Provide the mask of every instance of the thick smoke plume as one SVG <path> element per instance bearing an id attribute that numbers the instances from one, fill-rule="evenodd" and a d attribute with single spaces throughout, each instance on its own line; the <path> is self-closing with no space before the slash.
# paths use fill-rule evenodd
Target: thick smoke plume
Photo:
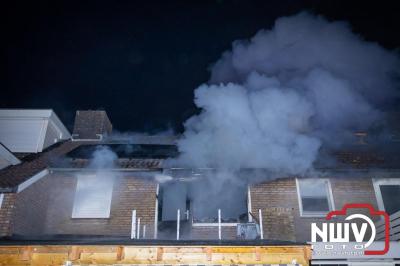
<path id="1" fill-rule="evenodd" d="M 195 103 L 201 110 L 201 114 L 191 117 L 185 124 L 185 131 L 178 144 L 181 155 L 179 163 L 193 167 L 211 167 L 236 170 L 244 168 L 263 168 L 275 173 L 291 175 L 301 175 L 311 171 L 322 147 L 338 148 L 347 143 L 355 131 L 364 130 L 379 127 L 383 117 L 382 106 L 397 95 L 397 85 L 394 78 L 398 77 L 399 59 L 395 53 L 386 50 L 377 44 L 366 41 L 352 32 L 348 24 L 344 22 L 329 22 L 325 18 L 305 13 L 301 13 L 295 16 L 279 18 L 271 30 L 260 30 L 251 40 L 235 41 L 232 45 L 232 49 L 224 53 L 211 69 L 211 78 L 208 84 L 202 85 L 195 90 Z"/>

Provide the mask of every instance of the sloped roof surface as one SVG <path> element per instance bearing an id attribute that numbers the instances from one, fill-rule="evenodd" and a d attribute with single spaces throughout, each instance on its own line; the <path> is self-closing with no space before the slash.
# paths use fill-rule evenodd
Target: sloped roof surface
<path id="1" fill-rule="evenodd" d="M 28 160 L 23 160 L 20 164 L 0 170 L 0 190 L 11 192 L 14 189 L 20 184 L 47 167 L 52 160 L 79 146 L 80 144 L 68 141 L 61 143 L 57 144 L 50 147 L 41 153 L 30 156 Z"/>
<path id="2" fill-rule="evenodd" d="M 176 145 L 142 144 L 115 144 L 95 142 L 94 143 L 67 141 L 62 143 L 54 145 L 45 150 L 41 153 L 29 155 L 23 158 L 21 164 L 13 166 L 0 170 L 0 192 L 11 192 L 20 184 L 47 167 L 70 169 L 86 168 L 94 151 L 98 148 L 104 146 L 108 147 L 117 154 L 119 158 L 114 166 L 119 169 L 162 169 L 163 165 L 164 159 L 177 156 L 178 152 Z M 395 143 L 388 148 L 384 148 L 379 146 L 374 147 L 371 145 L 358 146 L 334 153 L 334 161 L 330 164 L 323 160 L 317 163 L 315 167 L 319 169 L 337 169 L 341 170 L 364 169 L 381 169 L 385 170 L 394 169 L 400 170 L 400 143 Z M 187 169 L 173 170 L 179 176 L 188 176 Z M 193 174 L 200 174 L 204 171 L 209 171 L 209 169 L 197 169 Z"/>
<path id="3" fill-rule="evenodd" d="M 66 141 L 52 146 L 45 150 L 41 153 L 33 154 L 24 157 L 21 164 L 0 170 L 0 191 L 7 192 L 12 192 L 20 184 L 47 167 L 78 168 L 83 168 L 87 167 L 93 152 L 98 148 L 102 146 L 109 146 L 120 158 L 116 163 L 116 168 L 129 169 L 158 169 L 162 167 L 163 158 L 172 157 L 177 154 L 176 146 L 170 145 L 145 145 L 123 144 L 101 144 L 98 142 L 93 142 L 89 143 L 85 142 Z"/>

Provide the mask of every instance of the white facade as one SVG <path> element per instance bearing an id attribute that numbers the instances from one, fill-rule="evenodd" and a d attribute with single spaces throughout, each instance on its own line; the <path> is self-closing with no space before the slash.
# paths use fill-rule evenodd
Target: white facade
<path id="1" fill-rule="evenodd" d="M 14 156 L 11 152 L 0 143 L 0 169 L 2 169 L 10 165 L 15 165 L 20 163 L 20 160 Z"/>
<path id="2" fill-rule="evenodd" d="M 0 109 L 0 142 L 12 152 L 31 153 L 35 153 L 40 152 L 46 148 L 60 141 L 68 139 L 72 136 L 54 112 L 52 109 L 41 110 L 21 109 Z"/>

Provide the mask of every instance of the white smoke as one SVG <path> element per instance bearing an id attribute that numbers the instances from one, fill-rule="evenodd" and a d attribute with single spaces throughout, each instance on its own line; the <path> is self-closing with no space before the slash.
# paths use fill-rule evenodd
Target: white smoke
<path id="1" fill-rule="evenodd" d="M 150 134 L 139 132 L 120 132 L 114 129 L 111 135 L 107 136 L 106 142 L 107 141 L 118 143 L 119 142 L 123 143 L 142 144 L 154 144 L 167 145 L 171 145 L 175 144 L 176 137 L 175 133 L 171 127 L 166 130 L 157 132 L 156 134 Z"/>
<path id="2" fill-rule="evenodd" d="M 202 110 L 200 114 L 192 117 L 185 123 L 185 132 L 177 144 L 181 154 L 179 164 L 194 167 L 212 167 L 236 170 L 243 168 L 263 168 L 281 174 L 304 174 L 313 169 L 313 164 L 318 157 L 321 147 L 339 147 L 348 141 L 353 132 L 359 130 L 366 130 L 377 125 L 383 117 L 379 107 L 398 94 L 394 77 L 398 76 L 399 60 L 398 55 L 384 49 L 377 44 L 364 41 L 361 37 L 352 33 L 348 24 L 344 22 L 330 22 L 322 17 L 303 13 L 294 16 L 279 18 L 271 30 L 261 30 L 250 40 L 233 42 L 231 51 L 225 52 L 212 68 L 210 82 L 201 86 L 195 90 L 195 105 Z"/>
<path id="3" fill-rule="evenodd" d="M 105 169 L 110 169 L 114 167 L 116 162 L 118 158 L 117 154 L 113 151 L 107 146 L 100 146 L 95 149 L 95 150 L 91 156 L 90 162 L 89 163 L 88 168 L 95 169 L 101 171 Z"/>

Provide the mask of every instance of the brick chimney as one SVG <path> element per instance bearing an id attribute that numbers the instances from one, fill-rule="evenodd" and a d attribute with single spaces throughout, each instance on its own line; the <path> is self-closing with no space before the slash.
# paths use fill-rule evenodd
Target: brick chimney
<path id="1" fill-rule="evenodd" d="M 103 110 L 86 110 L 84 111 L 80 110 L 76 112 L 73 132 L 72 137 L 75 140 L 101 140 L 105 136 L 111 134 L 112 130 L 112 125 L 108 117 L 106 112 Z"/>

